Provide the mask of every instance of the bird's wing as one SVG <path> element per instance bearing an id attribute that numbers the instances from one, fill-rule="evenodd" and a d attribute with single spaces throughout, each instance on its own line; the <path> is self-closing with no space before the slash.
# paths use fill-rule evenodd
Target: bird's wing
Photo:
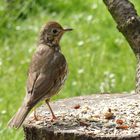
<path id="1" fill-rule="evenodd" d="M 45 57 L 43 57 L 44 53 L 48 51 L 45 49 L 47 48 L 38 47 L 36 51 L 32 58 L 32 60 L 30 64 L 30 66 L 28 72 L 27 87 L 27 93 L 30 94 L 28 93 L 32 94 L 34 88 L 35 82 L 36 84 L 37 79 L 39 79 L 42 67 L 43 67 L 43 65 L 48 63 L 48 61 L 47 61 L 49 57 L 48 58 L 49 50 L 48 53 L 46 53 Z M 46 61 L 43 60 L 47 59 L 46 60 Z"/>
<path id="2" fill-rule="evenodd" d="M 45 96 L 45 98 L 47 94 L 49 98 L 50 91 L 54 88 L 55 88 L 55 84 L 58 83 L 59 78 L 60 76 L 63 72 L 66 66 L 66 61 L 63 55 L 59 53 L 58 56 L 54 57 L 51 61 L 47 63 L 46 68 L 45 66 L 42 70 L 33 72 L 29 72 L 28 80 L 27 85 L 27 94 L 31 95 L 27 97 L 31 98 L 27 100 L 29 100 L 29 103 L 27 103 L 32 105 L 36 104 L 39 101 Z M 38 59 L 37 61 L 39 61 Z M 32 65 L 31 66 L 32 68 Z"/>

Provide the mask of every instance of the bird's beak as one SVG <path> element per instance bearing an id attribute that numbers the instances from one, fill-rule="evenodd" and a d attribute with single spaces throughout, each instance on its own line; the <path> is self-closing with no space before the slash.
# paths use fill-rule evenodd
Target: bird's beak
<path id="1" fill-rule="evenodd" d="M 71 28 L 67 28 L 63 30 L 65 32 L 74 30 Z"/>

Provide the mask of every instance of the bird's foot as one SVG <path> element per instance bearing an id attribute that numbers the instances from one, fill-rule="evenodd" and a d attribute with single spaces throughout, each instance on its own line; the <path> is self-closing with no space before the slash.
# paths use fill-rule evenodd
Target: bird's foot
<path id="1" fill-rule="evenodd" d="M 34 120 L 36 121 L 40 121 L 39 120 L 37 116 L 34 116 Z"/>
<path id="2" fill-rule="evenodd" d="M 34 110 L 34 114 L 33 114 L 35 122 L 36 121 L 38 121 L 39 120 L 37 116 L 36 110 Z"/>
<path id="3" fill-rule="evenodd" d="M 57 119 L 58 118 L 54 115 L 53 114 L 51 121 L 52 122 L 56 121 Z"/>

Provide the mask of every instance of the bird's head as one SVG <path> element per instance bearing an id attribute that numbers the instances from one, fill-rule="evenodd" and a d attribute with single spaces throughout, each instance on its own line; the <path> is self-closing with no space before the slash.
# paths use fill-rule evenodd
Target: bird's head
<path id="1" fill-rule="evenodd" d="M 51 21 L 52 22 L 49 22 L 45 25 L 41 31 L 40 38 L 41 43 L 49 45 L 49 46 L 58 45 L 61 38 L 64 33 L 68 31 L 72 31 L 72 28 L 68 28 L 64 29 L 59 23 Z"/>

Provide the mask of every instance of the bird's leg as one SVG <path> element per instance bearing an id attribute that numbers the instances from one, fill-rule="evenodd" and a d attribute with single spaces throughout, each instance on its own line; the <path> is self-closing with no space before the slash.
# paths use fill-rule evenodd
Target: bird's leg
<path id="1" fill-rule="evenodd" d="M 34 115 L 33 113 L 34 117 L 34 118 L 37 122 L 38 120 L 36 113 L 36 108 L 34 106 L 33 110 L 34 112 L 33 111 Z"/>
<path id="2" fill-rule="evenodd" d="M 57 118 L 54 113 L 49 103 L 49 99 L 46 99 L 45 101 L 48 106 L 50 111 L 52 115 L 52 120 L 51 118 L 52 121 L 57 119 Z"/>

